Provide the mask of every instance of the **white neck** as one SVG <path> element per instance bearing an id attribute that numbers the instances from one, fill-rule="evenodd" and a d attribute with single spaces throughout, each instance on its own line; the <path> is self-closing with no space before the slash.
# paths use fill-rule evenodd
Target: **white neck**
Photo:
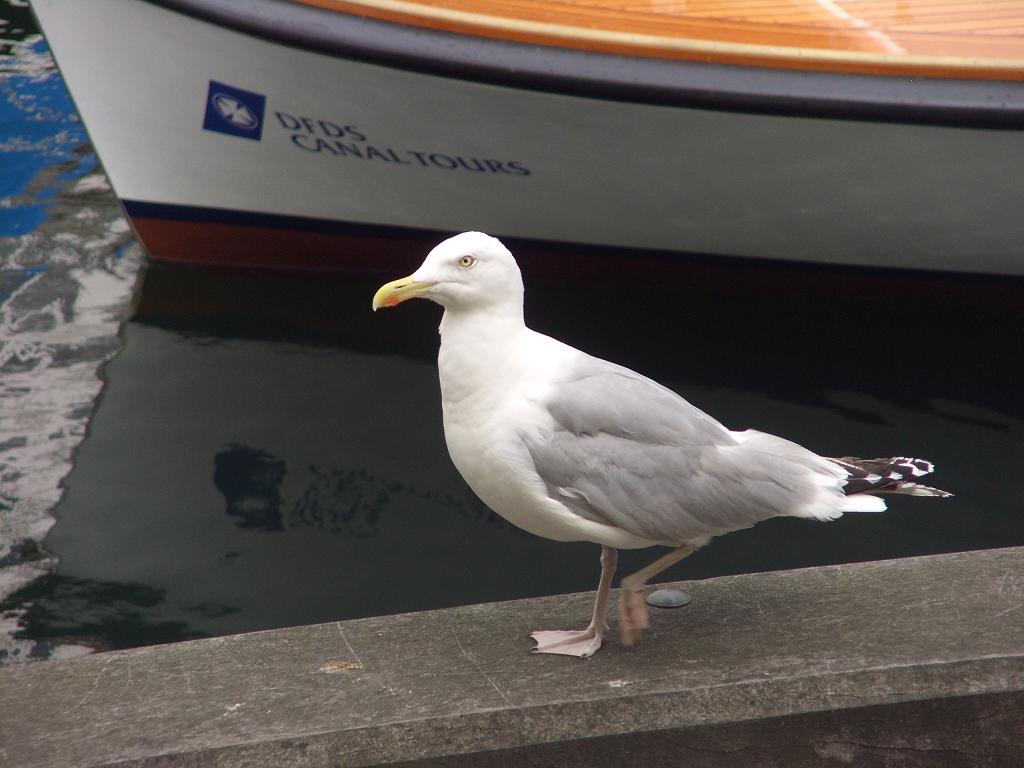
<path id="1" fill-rule="evenodd" d="M 521 302 L 510 302 L 499 305 L 492 305 L 484 309 L 446 309 L 440 324 L 441 347 L 439 352 L 438 365 L 443 403 L 457 404 L 467 398 L 486 397 L 507 378 L 500 375 L 514 358 L 512 351 L 526 331 Z"/>

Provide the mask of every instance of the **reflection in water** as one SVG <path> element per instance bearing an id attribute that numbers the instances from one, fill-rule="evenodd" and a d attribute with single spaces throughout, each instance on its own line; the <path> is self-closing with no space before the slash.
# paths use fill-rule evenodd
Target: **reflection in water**
<path id="1" fill-rule="evenodd" d="M 72 642 L 85 644 L 97 650 L 110 650 L 192 639 L 205 635 L 190 628 L 188 622 L 152 619 L 153 610 L 165 599 L 165 591 L 141 584 L 108 582 L 76 578 L 50 573 L 19 589 L 0 602 L 0 611 L 18 610 L 21 614 L 20 628 L 14 637 L 35 641 L 37 655 L 47 655 L 50 646 Z M 209 606 L 194 606 L 195 611 L 209 610 Z"/>
<path id="2" fill-rule="evenodd" d="M 378 534 L 381 513 L 388 503 L 392 494 L 402 489 L 397 485 L 389 486 L 364 471 L 325 469 L 309 466 L 310 483 L 291 509 L 289 517 L 290 527 L 309 526 L 324 531 L 357 538 L 369 538 Z"/>
<path id="3" fill-rule="evenodd" d="M 275 458 L 265 451 L 235 445 L 218 452 L 214 459 L 214 484 L 224 496 L 227 504 L 227 514 L 239 518 L 237 525 L 244 529 L 258 529 L 266 531 L 283 531 L 280 486 L 286 472 L 285 462 Z"/>
<path id="4" fill-rule="evenodd" d="M 402 485 L 384 483 L 363 470 L 324 469 L 312 465 L 305 468 L 297 484 L 302 488 L 296 498 L 282 500 L 281 485 L 287 473 L 286 463 L 263 450 L 234 445 L 219 452 L 215 457 L 214 484 L 225 497 L 227 515 L 239 518 L 236 524 L 243 529 L 256 529 L 269 532 L 285 530 L 281 508 L 287 509 L 288 530 L 305 527 L 356 538 L 368 538 L 377 535 L 381 512 L 393 494 L 403 490 Z"/>
<path id="5" fill-rule="evenodd" d="M 432 505 L 474 521 L 485 521 L 491 525 L 517 530 L 482 504 L 475 496 L 464 493 L 460 499 L 448 493 L 437 495 L 429 491 L 420 493 L 399 481 L 382 479 L 363 469 L 326 468 L 310 465 L 303 468 L 294 486 L 299 489 L 296 498 L 283 498 L 281 489 L 288 471 L 286 462 L 263 450 L 232 444 L 214 457 L 214 483 L 226 500 L 226 514 L 235 518 L 239 528 L 273 532 L 308 527 L 321 531 L 356 538 L 370 538 L 379 534 L 382 514 L 396 496 L 405 495 L 418 504 Z"/>

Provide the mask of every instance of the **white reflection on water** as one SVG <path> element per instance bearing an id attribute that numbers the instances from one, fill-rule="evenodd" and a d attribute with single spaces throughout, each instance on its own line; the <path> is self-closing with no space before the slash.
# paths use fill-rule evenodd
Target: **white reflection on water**
<path id="1" fill-rule="evenodd" d="M 0 598 L 54 566 L 51 557 L 39 557 L 32 542 L 41 542 L 54 522 L 53 509 L 63 494 L 62 481 L 72 467 L 72 456 L 85 434 L 94 402 L 102 387 L 101 368 L 119 349 L 118 331 L 129 307 L 141 256 L 101 174 L 93 174 L 61 195 L 54 217 L 26 236 L 0 240 L 0 261 L 6 274 L 22 271 L 26 279 L 4 300 L 0 334 L 0 440 L 4 449 L 0 456 L 0 490 L 4 514 L 0 515 Z M 13 640 L 0 628 L 0 651 L 6 651 L 10 659 L 32 653 L 31 644 Z M 60 212 L 76 215 L 76 227 L 69 231 Z"/>

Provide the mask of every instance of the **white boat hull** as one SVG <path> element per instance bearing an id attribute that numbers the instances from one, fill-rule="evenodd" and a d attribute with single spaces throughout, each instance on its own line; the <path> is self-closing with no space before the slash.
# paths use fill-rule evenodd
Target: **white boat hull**
<path id="1" fill-rule="evenodd" d="M 138 0 L 34 0 L 33 6 L 113 186 L 154 259 L 333 268 L 380 266 L 365 238 L 478 229 L 505 237 L 682 253 L 1001 274 L 1024 274 L 1024 141 L 1021 131 L 740 112 L 592 98 L 490 84 L 341 58 L 254 37 Z"/>

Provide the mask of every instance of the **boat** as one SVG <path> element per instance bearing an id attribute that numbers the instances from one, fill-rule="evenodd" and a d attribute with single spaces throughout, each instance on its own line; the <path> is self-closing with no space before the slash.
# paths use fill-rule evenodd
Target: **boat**
<path id="1" fill-rule="evenodd" d="M 1024 0 L 688 0 L 347 0 L 33 0 L 33 8 L 118 198 L 152 259 L 157 261 L 302 269 L 387 270 L 406 266 L 443 233 L 475 228 L 586 264 L 586 253 L 606 249 L 670 260 L 683 255 L 1024 276 Z"/>

